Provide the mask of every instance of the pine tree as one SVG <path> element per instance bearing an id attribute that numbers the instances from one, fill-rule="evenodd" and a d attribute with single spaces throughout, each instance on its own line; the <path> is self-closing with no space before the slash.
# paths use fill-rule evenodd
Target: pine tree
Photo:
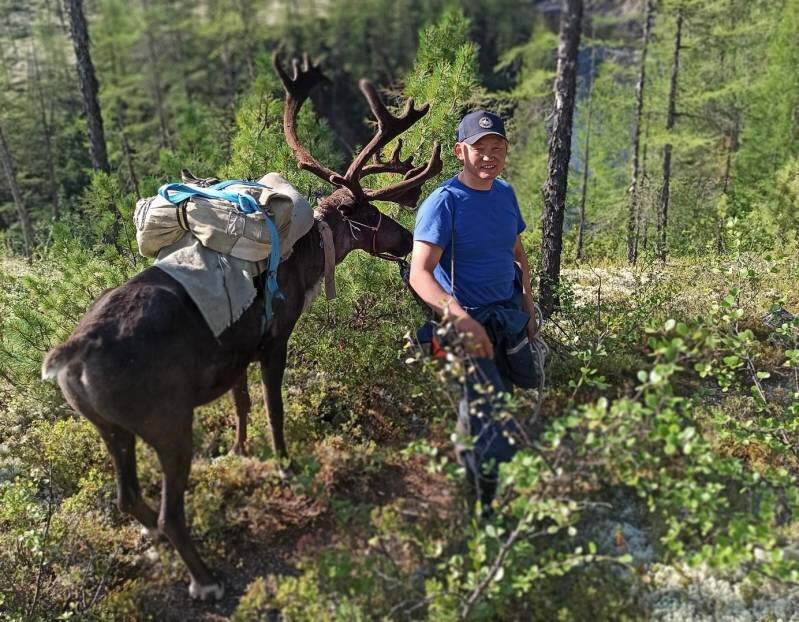
<path id="1" fill-rule="evenodd" d="M 452 176 L 462 167 L 453 152 L 456 129 L 463 114 L 473 107 L 479 106 L 484 93 L 479 86 L 477 76 L 477 48 L 469 39 L 469 22 L 460 11 L 447 11 L 436 23 L 425 28 L 420 34 L 419 48 L 412 68 L 405 77 L 401 101 L 413 98 L 417 106 L 426 103 L 430 105 L 428 113 L 401 136 L 405 147 L 403 154 L 413 156 L 416 163 L 422 163 L 431 157 L 433 144 L 436 140 L 442 144 L 443 175 Z M 422 193 L 427 192 L 437 185 L 437 180 L 429 180 Z"/>
<path id="2" fill-rule="evenodd" d="M 657 227 L 656 250 L 659 259 L 664 262 L 666 258 L 666 246 L 668 219 L 668 212 L 670 197 L 671 169 L 672 143 L 668 142 L 664 145 L 663 156 L 663 174 L 659 206 L 657 217 Z M 684 15 L 682 7 L 677 9 L 676 28 L 670 87 L 669 91 L 666 121 L 666 130 L 668 134 L 673 130 L 676 118 L 676 106 L 680 60 L 682 30 Z"/>
<path id="3" fill-rule="evenodd" d="M 156 46 L 155 32 L 156 28 L 155 16 L 151 8 L 152 6 L 150 0 L 141 0 L 141 5 L 143 10 L 144 34 L 147 56 L 147 62 L 146 66 L 150 74 L 148 81 L 151 89 L 152 97 L 159 122 L 159 143 L 161 148 L 167 148 L 171 145 L 170 130 L 165 98 L 166 94 L 163 84 L 161 65 L 161 59 Z"/>
<path id="4" fill-rule="evenodd" d="M 755 81 L 751 107 L 742 132 L 740 165 L 737 172 L 749 183 L 756 183 L 761 180 L 770 178 L 780 165 L 799 153 L 799 92 L 796 69 L 799 58 L 799 41 L 795 35 L 799 26 L 799 1 L 787 0 L 780 3 L 773 3 L 766 19 L 757 24 L 757 39 L 765 49 L 753 77 Z"/>
<path id="5" fill-rule="evenodd" d="M 42 76 L 36 48 L 34 43 L 31 50 L 31 66 L 32 70 L 31 83 L 31 90 L 34 94 L 44 150 L 47 178 L 49 180 L 51 207 L 51 215 L 53 220 L 58 220 L 60 213 L 59 178 L 56 170 L 52 139 L 53 129 L 48 112 L 48 107 L 44 93 Z"/>
<path id="6" fill-rule="evenodd" d="M 296 160 L 284 137 L 283 120 L 284 94 L 282 85 L 275 75 L 269 59 L 265 56 L 256 60 L 257 77 L 242 98 L 236 114 L 236 130 L 232 140 L 230 161 L 221 173 L 223 177 L 243 179 L 257 179 L 271 171 L 277 171 L 297 187 L 306 196 L 313 197 L 320 184 L 319 178 L 297 167 Z M 342 162 L 341 154 L 336 150 L 334 137 L 327 123 L 315 115 L 312 107 L 307 105 L 300 110 L 298 122 L 298 131 L 302 144 L 313 145 L 313 155 L 333 170 L 338 170 Z"/>
<path id="7" fill-rule="evenodd" d="M 106 172 L 110 172 L 110 166 L 108 161 L 102 115 L 98 101 L 99 86 L 96 77 L 89 48 L 90 43 L 87 22 L 84 14 L 82 0 L 65 0 L 65 6 L 69 17 L 70 33 L 75 53 L 77 70 L 83 99 L 88 131 L 90 152 L 93 168 Z"/>
<path id="8" fill-rule="evenodd" d="M 24 243 L 24 254 L 29 260 L 32 255 L 34 244 L 34 236 L 29 212 L 23 200 L 11 151 L 8 143 L 6 139 L 3 127 L 0 124 L 0 163 L 8 186 L 11 192 L 19 221 L 22 230 Z"/>
<path id="9" fill-rule="evenodd" d="M 559 281 L 562 244 L 562 234 L 571 146 L 572 123 L 575 101 L 576 69 L 583 5 L 581 0 L 563 0 L 562 7 L 557 73 L 554 87 L 555 101 L 552 132 L 549 145 L 549 176 L 543 188 L 544 202 L 544 213 L 542 223 L 542 237 L 539 300 L 544 317 L 549 317 L 557 305 L 557 288 Z"/>
<path id="10" fill-rule="evenodd" d="M 634 122 L 631 168 L 631 178 L 629 190 L 629 212 L 627 238 L 627 256 L 630 263 L 636 263 L 638 251 L 638 241 L 640 222 L 640 204 L 639 159 L 643 116 L 644 94 L 646 82 L 646 70 L 647 54 L 653 25 L 654 13 L 654 0 L 645 0 L 643 31 L 638 80 L 636 86 L 636 105 Z"/>

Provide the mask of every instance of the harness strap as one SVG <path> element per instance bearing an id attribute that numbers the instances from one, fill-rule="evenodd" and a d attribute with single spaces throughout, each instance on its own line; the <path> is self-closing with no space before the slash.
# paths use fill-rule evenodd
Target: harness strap
<path id="1" fill-rule="evenodd" d="M 273 298 L 283 299 L 283 295 L 279 292 L 277 280 L 277 271 L 280 260 L 280 240 L 278 231 L 273 221 L 252 196 L 244 192 L 240 193 L 225 191 L 228 186 L 235 185 L 267 189 L 272 188 L 259 183 L 240 180 L 226 180 L 206 188 L 185 184 L 176 183 L 164 184 L 159 189 L 158 194 L 170 202 L 185 209 L 185 203 L 188 199 L 197 196 L 209 199 L 223 200 L 237 206 L 241 212 L 248 214 L 262 213 L 270 232 L 271 250 L 266 272 L 267 277 L 264 289 L 264 296 L 265 314 L 267 321 L 271 321 L 273 314 L 272 304 Z M 185 210 L 183 214 L 185 221 Z"/>
<path id="2" fill-rule="evenodd" d="M 451 215 L 451 229 L 450 252 L 450 296 L 457 301 L 457 298 L 455 294 L 455 212 L 456 206 L 451 193 L 447 186 L 442 186 L 442 194 L 446 196 L 445 203 L 449 199 L 449 203 Z"/>
<path id="3" fill-rule="evenodd" d="M 317 219 L 317 224 L 322 240 L 324 251 L 324 274 L 326 299 L 331 300 L 336 297 L 335 274 L 335 248 L 331 229 L 327 223 L 321 219 Z"/>
<path id="4" fill-rule="evenodd" d="M 244 213 L 252 213 L 260 211 L 260 207 L 253 197 L 245 193 L 225 192 L 223 188 L 231 184 L 227 182 L 223 182 L 214 186 L 203 188 L 177 183 L 164 184 L 159 189 L 158 194 L 170 202 L 177 205 L 195 196 L 211 199 L 222 200 L 237 206 Z M 241 182 L 245 185 L 253 185 L 253 182 Z M 222 184 L 222 188 L 216 188 Z"/>
<path id="5" fill-rule="evenodd" d="M 359 239 L 358 233 L 360 233 L 362 229 L 366 229 L 372 232 L 372 238 L 370 254 L 377 256 L 376 247 L 376 235 L 382 223 L 383 214 L 378 210 L 378 224 L 373 226 L 352 219 L 346 216 L 342 216 L 343 220 L 349 225 L 351 236 L 355 239 Z"/>
<path id="6" fill-rule="evenodd" d="M 186 202 L 181 202 L 175 207 L 178 219 L 178 223 L 183 230 L 188 231 L 190 230 L 187 213 L 187 206 Z"/>
<path id="7" fill-rule="evenodd" d="M 272 302 L 273 297 L 283 300 L 284 298 L 283 294 L 278 290 L 277 275 L 277 271 L 280 260 L 279 235 L 276 227 L 270 218 L 264 213 L 264 218 L 270 230 L 270 237 L 272 242 L 272 246 L 267 271 L 267 277 L 264 292 L 265 314 L 268 323 L 273 318 Z"/>

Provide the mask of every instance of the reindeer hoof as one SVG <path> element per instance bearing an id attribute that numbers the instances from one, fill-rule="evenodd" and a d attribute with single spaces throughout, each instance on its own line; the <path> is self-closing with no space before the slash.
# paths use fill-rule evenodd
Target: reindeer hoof
<path id="1" fill-rule="evenodd" d="M 152 529 L 146 527 L 142 527 L 140 531 L 141 538 L 147 538 L 154 542 L 163 541 L 165 537 L 163 533 L 160 529 L 156 528 Z"/>
<path id="2" fill-rule="evenodd" d="M 221 600 L 224 595 L 224 587 L 219 583 L 214 583 L 204 586 L 202 585 L 192 578 L 189 589 L 189 594 L 192 599 L 197 599 L 204 601 L 211 599 L 216 600 Z"/>
<path id="3" fill-rule="evenodd" d="M 286 484 L 293 478 L 296 476 L 298 471 L 294 464 L 289 460 L 288 460 L 278 465 L 277 470 L 277 475 L 282 484 Z"/>
<path id="4" fill-rule="evenodd" d="M 154 563 L 160 561 L 160 555 L 158 549 L 154 546 L 150 546 L 144 553 L 145 558 Z"/>

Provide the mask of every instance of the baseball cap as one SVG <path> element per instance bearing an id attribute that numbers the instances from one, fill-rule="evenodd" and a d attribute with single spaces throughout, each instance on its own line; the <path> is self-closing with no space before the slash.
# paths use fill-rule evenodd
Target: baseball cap
<path id="1" fill-rule="evenodd" d="M 484 136 L 492 134 L 500 136 L 507 139 L 503 120 L 497 115 L 491 112 L 484 110 L 477 110 L 465 115 L 458 126 L 457 137 L 457 142 L 464 142 L 468 144 L 472 144 Z"/>

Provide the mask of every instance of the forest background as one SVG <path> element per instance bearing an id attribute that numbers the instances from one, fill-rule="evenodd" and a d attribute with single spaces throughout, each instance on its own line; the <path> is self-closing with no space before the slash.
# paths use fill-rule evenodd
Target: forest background
<path id="1" fill-rule="evenodd" d="M 275 49 L 318 57 L 332 82 L 301 114 L 301 134 L 317 158 L 335 168 L 370 137 L 368 107 L 356 87 L 361 76 L 374 80 L 391 106 L 408 97 L 431 104 L 431 112 L 407 134 L 404 151 L 422 162 L 435 139 L 444 144 L 445 170 L 427 189 L 458 169 L 451 148 L 461 112 L 482 104 L 510 119 L 509 178 L 529 227 L 523 238 L 533 266 L 539 265 L 561 3 L 355 0 L 224 1 L 101 0 L 84 2 L 104 132 L 105 160 L 90 146 L 68 15 L 81 2 L 0 1 L 0 243 L 0 620 L 89 619 L 364 619 L 786 619 L 799 616 L 797 415 L 799 411 L 799 260 L 799 0 L 627 0 L 586 2 L 582 19 L 557 310 L 544 330 L 553 348 L 546 393 L 520 392 L 506 406 L 530 434 L 514 462 L 503 469 L 504 492 L 488 525 L 469 519 L 449 438 L 454 418 L 451 395 L 440 387 L 436 370 L 404 350 L 403 338 L 423 317 L 392 265 L 355 253 L 338 270 L 340 298 L 316 303 L 294 331 L 285 386 L 289 445 L 299 469 L 286 485 L 270 452 L 265 414 L 257 408 L 251 425 L 251 457 L 228 456 L 233 434 L 232 406 L 226 399 L 198 410 L 188 511 L 193 533 L 229 588 L 217 605 L 192 603 L 186 594 L 184 568 L 169 546 L 150 544 L 116 508 L 112 466 L 93 428 L 66 407 L 54 386 L 39 381 L 41 357 L 67 336 L 94 297 L 149 265 L 137 252 L 131 216 L 134 203 L 188 168 L 198 175 L 243 178 L 279 170 L 312 199 L 330 190 L 297 168 L 282 135 L 282 90 L 268 60 Z M 142 485 L 149 496 L 157 495 L 159 476 L 152 453 L 139 446 Z M 411 228 L 414 214 L 383 207 Z"/>

